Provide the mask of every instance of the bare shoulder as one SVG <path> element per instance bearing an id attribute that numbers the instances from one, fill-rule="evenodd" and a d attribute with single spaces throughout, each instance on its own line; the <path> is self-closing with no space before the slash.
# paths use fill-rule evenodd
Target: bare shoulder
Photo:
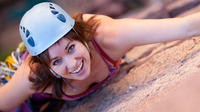
<path id="1" fill-rule="evenodd" d="M 99 21 L 100 24 L 99 25 L 97 29 L 97 30 L 98 35 L 96 36 L 101 36 L 102 35 L 104 37 L 108 35 L 109 34 L 111 33 L 108 31 L 111 31 L 111 27 L 114 22 L 115 19 L 112 18 L 108 16 L 104 15 L 90 14 L 84 14 L 83 16 L 83 20 L 86 21 L 90 19 L 90 18 L 95 16 L 95 18 L 94 19 L 98 21 Z"/>
<path id="2" fill-rule="evenodd" d="M 112 50 L 116 48 L 116 44 L 115 39 L 116 32 L 113 29 L 115 22 L 116 19 L 114 19 L 108 16 L 104 15 L 87 14 L 84 14 L 83 17 L 84 21 L 86 21 L 90 19 L 91 17 L 95 16 L 95 19 L 100 23 L 96 30 L 96 36 L 94 37 L 96 41 L 107 54 L 112 58 L 116 60 L 119 59 L 118 55 L 116 51 L 117 50 Z"/>

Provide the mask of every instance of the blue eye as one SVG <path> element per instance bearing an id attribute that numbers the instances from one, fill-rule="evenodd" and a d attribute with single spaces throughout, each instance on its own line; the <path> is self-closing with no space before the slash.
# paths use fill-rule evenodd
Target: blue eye
<path id="1" fill-rule="evenodd" d="M 55 60 L 53 63 L 54 66 L 58 65 L 61 61 L 61 59 L 57 59 L 59 60 Z"/>
<path id="2" fill-rule="evenodd" d="M 70 53 L 74 50 L 75 46 L 76 45 L 71 45 L 68 50 L 68 53 Z"/>

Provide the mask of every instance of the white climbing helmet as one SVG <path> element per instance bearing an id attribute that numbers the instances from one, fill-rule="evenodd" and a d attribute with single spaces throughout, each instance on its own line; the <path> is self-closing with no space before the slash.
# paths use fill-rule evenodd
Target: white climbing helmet
<path id="1" fill-rule="evenodd" d="M 24 43 L 30 54 L 30 55 L 35 56 L 43 52 L 44 51 L 70 31 L 73 27 L 75 23 L 74 19 L 71 18 L 62 8 L 55 4 L 50 2 L 44 2 L 36 5 L 28 11 L 25 14 L 22 18 L 20 24 L 19 29 L 21 37 Z"/>

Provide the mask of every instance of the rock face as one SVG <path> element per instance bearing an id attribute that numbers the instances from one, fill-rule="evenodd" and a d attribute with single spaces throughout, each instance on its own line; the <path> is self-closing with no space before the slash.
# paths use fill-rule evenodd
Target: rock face
<path id="1" fill-rule="evenodd" d="M 197 37 L 190 38 L 192 39 L 181 41 L 175 41 L 167 43 L 161 43 L 142 46 L 136 47 L 129 51 L 126 56 L 129 60 L 129 63 L 124 63 L 121 68 L 119 74 L 114 78 L 106 85 L 94 93 L 83 99 L 76 101 L 66 102 L 63 107 L 61 111 L 74 112 L 136 112 L 134 111 L 142 112 L 146 112 L 155 111 L 160 109 L 160 111 L 167 111 L 171 107 L 169 103 L 163 103 L 164 105 L 158 105 L 166 101 L 167 97 L 171 101 L 175 97 L 179 96 L 179 94 L 183 91 L 184 95 L 184 89 L 179 90 L 178 88 L 181 83 L 182 82 L 188 79 L 192 76 L 199 77 L 193 74 L 199 71 L 200 63 L 200 39 Z M 175 16 L 184 16 L 195 12 L 200 11 L 199 0 L 165 0 L 165 2 L 157 4 L 154 6 L 146 6 L 149 7 L 155 7 L 150 9 L 143 10 L 139 13 L 134 12 L 124 15 L 124 17 L 134 17 L 130 15 L 137 15 L 136 19 L 137 18 L 161 18 Z M 192 105 L 192 107 L 187 106 L 188 111 L 193 108 L 194 111 L 199 111 L 198 106 L 195 106 L 195 110 Z M 200 97 L 195 94 L 194 94 L 193 99 Z M 191 80 L 185 83 L 185 85 L 189 85 Z M 174 111 L 181 111 L 180 109 L 178 110 L 174 106 Z M 178 93 L 172 93 L 169 91 L 178 91 Z M 190 106 L 194 103 L 191 99 Z M 200 93 L 199 91 L 193 91 L 194 93 Z M 158 13 L 156 12 L 160 13 L 155 16 L 154 13 Z M 193 85 L 197 85 L 199 83 L 193 83 Z M 181 103 L 182 102 L 177 102 L 176 104 Z M 186 10 L 183 9 L 187 6 Z M 179 10 L 180 7 L 183 10 Z M 190 90 L 186 91 L 190 93 Z M 196 88 L 193 86 L 194 90 Z M 161 109 L 160 107 L 165 107 Z M 184 87 L 184 83 L 183 86 L 179 87 Z M 187 5 L 192 4 L 194 5 Z M 165 106 L 168 105 L 169 107 Z"/>

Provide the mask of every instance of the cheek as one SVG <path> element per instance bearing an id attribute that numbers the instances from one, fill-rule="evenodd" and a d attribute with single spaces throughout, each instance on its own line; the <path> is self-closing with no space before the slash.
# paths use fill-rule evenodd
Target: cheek
<path id="1" fill-rule="evenodd" d="M 77 45 L 77 47 L 75 47 L 75 53 L 81 55 L 85 55 L 83 56 L 88 55 L 88 51 L 86 47 L 83 45 Z"/>
<path id="2" fill-rule="evenodd" d="M 66 74 L 67 71 L 65 67 L 63 66 L 58 66 L 53 68 L 52 68 L 55 72 L 61 75 L 64 74 Z"/>

